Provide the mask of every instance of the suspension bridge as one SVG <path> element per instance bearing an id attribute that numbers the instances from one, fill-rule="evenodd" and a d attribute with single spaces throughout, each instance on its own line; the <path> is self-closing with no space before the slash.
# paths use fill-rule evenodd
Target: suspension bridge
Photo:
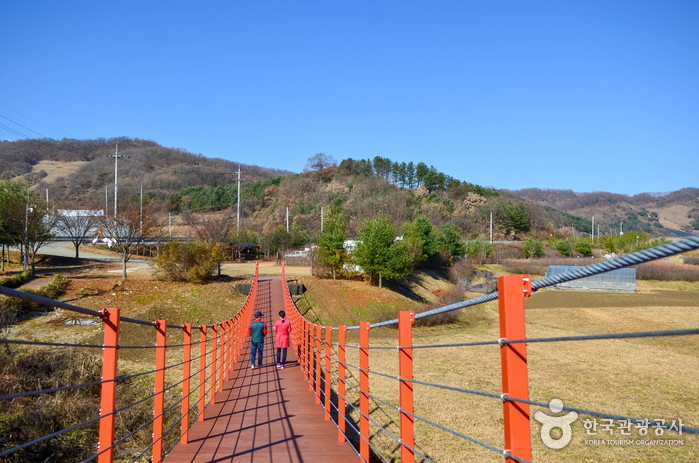
<path id="1" fill-rule="evenodd" d="M 536 281 L 524 274 L 499 277 L 497 292 L 417 314 L 402 310 L 395 319 L 373 324 L 326 326 L 307 320 L 297 308 L 286 283 L 284 265 L 281 279 L 261 279 L 256 269 L 246 302 L 230 319 L 211 325 L 173 325 L 164 320 L 147 321 L 121 316 L 118 307 L 96 311 L 2 287 L 0 294 L 95 317 L 102 324 L 104 342 L 100 346 L 1 338 L 0 343 L 50 349 L 79 348 L 101 350 L 102 374 L 99 381 L 82 384 L 66 384 L 0 395 L 0 401 L 19 406 L 36 397 L 91 387 L 100 388 L 100 407 L 90 419 L 19 444 L 6 445 L 0 437 L 0 461 L 32 461 L 32 449 L 79 431 L 93 432 L 95 453 L 70 461 L 160 461 L 171 462 L 228 461 L 322 462 L 331 461 L 434 461 L 420 444 L 442 432 L 488 452 L 493 461 L 532 461 L 531 407 L 614 422 L 658 435 L 695 436 L 699 430 L 676 415 L 650 420 L 644 417 L 619 415 L 612 410 L 588 410 L 530 396 L 526 346 L 531 344 L 639 338 L 681 338 L 699 335 L 699 328 L 540 338 L 528 338 L 525 332 L 525 299 L 538 289 L 674 255 L 699 248 L 699 236 L 692 237 Z M 485 391 L 462 388 L 416 378 L 412 353 L 425 349 L 466 348 L 475 346 L 492 346 L 500 350 L 501 391 Z M 416 414 L 415 386 L 479 397 L 501 405 L 502 446 L 440 424 L 440 417 Z M 500 338 L 461 343 L 413 345 L 413 325 L 415 320 L 498 300 Z M 250 350 L 246 335 L 252 313 L 260 310 L 270 327 L 279 310 L 286 310 L 293 327 L 288 369 L 275 368 L 273 335 L 266 337 L 263 368 L 250 369 Z M 130 375 L 120 369 L 120 357 L 126 349 L 151 351 L 156 359 L 151 370 Z M 153 394 L 134 403 L 118 404 L 117 396 L 136 377 L 151 376 L 154 386 Z M 146 345 L 120 345 L 120 334 L 130 326 L 145 326 L 151 333 Z M 370 358 L 385 350 L 396 352 L 393 373 L 370 369 Z M 384 326 L 398 327 L 392 346 L 371 344 L 370 329 Z M 122 415 L 143 403 L 152 409 L 152 417 L 124 428 Z M 379 409 L 396 417 L 397 426 L 391 431 L 375 419 Z M 153 438 L 136 451 L 127 443 L 147 428 Z M 557 424 L 563 434 L 549 437 L 548 447 L 555 450 L 569 435 L 566 423 Z M 395 384 L 395 391 L 379 397 L 376 378 Z M 468 410 L 452 409 L 445 403 L 447 414 L 468 414 Z M 356 341 L 348 342 L 349 332 Z"/>

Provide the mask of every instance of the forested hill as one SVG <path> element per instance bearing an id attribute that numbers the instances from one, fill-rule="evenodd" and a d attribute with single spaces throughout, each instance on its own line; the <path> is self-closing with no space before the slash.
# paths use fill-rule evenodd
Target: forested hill
<path id="1" fill-rule="evenodd" d="M 191 186 L 216 187 L 229 184 L 236 178 L 239 165 L 246 181 L 266 180 L 289 174 L 288 172 L 214 158 L 209 158 L 180 149 L 163 147 L 152 141 L 121 137 L 108 139 L 84 140 L 65 139 L 61 140 L 39 139 L 30 139 L 11 142 L 7 141 L 0 142 L 0 178 L 11 178 L 24 177 L 39 191 L 49 190 L 51 199 L 63 207 L 85 207 L 85 203 L 104 204 L 105 189 L 113 195 L 115 152 L 118 143 L 118 182 L 120 197 L 127 198 L 139 193 L 141 187 L 153 199 L 165 205 L 173 193 Z"/>
<path id="2" fill-rule="evenodd" d="M 295 243 L 305 243 L 319 232 L 322 210 L 340 212 L 346 219 L 350 235 L 354 234 L 363 221 L 381 215 L 388 217 L 399 230 L 420 215 L 427 217 L 433 226 L 456 225 L 466 238 L 489 235 L 491 213 L 494 239 L 512 239 L 568 237 L 574 228 L 579 236 L 590 233 L 592 216 L 604 235 L 617 232 L 622 221 L 624 231 L 645 231 L 654 235 L 669 235 L 668 228 L 690 232 L 699 225 L 698 189 L 689 188 L 664 196 L 639 195 L 632 197 L 602 193 L 579 194 L 556 190 L 495 190 L 450 177 L 423 162 L 399 163 L 386 158 L 336 160 L 319 152 L 307 159 L 305 172 L 298 174 L 241 163 L 240 211 L 244 227 L 254 237 L 262 237 L 281 227 L 286 228 L 287 216 Z M 141 186 L 150 208 L 163 214 L 207 213 L 236 218 L 238 163 L 191 153 L 181 149 L 165 148 L 152 141 L 123 138 L 90 140 L 25 140 L 0 143 L 0 178 L 25 178 L 42 198 L 47 189 L 52 203 L 58 208 L 109 208 L 113 199 L 115 148 L 119 144 L 118 179 L 120 201 L 138 199 Z"/>
<path id="3" fill-rule="evenodd" d="M 609 228 L 616 230 L 637 230 L 651 232 L 662 228 L 687 232 L 696 232 L 699 228 L 699 188 L 686 188 L 673 192 L 658 194 L 644 193 L 630 196 L 605 192 L 577 193 L 570 190 L 540 189 L 535 188 L 507 192 L 517 197 L 553 208 L 573 215 L 589 219 L 594 218 L 608 228 L 602 232 L 609 234 Z"/>

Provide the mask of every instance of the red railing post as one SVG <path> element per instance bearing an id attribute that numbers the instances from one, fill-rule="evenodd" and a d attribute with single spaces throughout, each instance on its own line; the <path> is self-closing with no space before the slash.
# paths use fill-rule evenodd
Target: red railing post
<path id="1" fill-rule="evenodd" d="M 524 298 L 531 295 L 531 279 L 529 275 L 510 275 L 498 277 L 500 332 L 501 340 L 526 339 L 525 326 Z M 529 404 L 503 400 L 505 448 L 511 455 L 527 460 L 531 460 L 531 440 L 529 408 Z M 529 400 L 528 391 L 528 381 L 526 343 L 501 344 L 501 354 L 503 397 Z M 510 458 L 506 458 L 506 462 L 515 462 Z"/>
<path id="2" fill-rule="evenodd" d="M 205 387 L 206 377 L 206 351 L 207 337 L 206 333 L 207 329 L 207 325 L 201 325 L 200 328 L 201 335 L 200 354 L 199 386 L 198 399 L 198 421 L 204 421 L 205 417 L 205 399 L 206 391 Z"/>
<path id="3" fill-rule="evenodd" d="M 104 323 L 103 360 L 101 391 L 101 398 L 99 428 L 98 463 L 111 463 L 113 459 L 114 427 L 115 416 L 116 380 L 118 353 L 119 321 L 119 309 L 115 308 L 102 309 L 102 319 Z"/>
<path id="4" fill-rule="evenodd" d="M 166 352 L 166 332 L 167 324 L 165 320 L 155 320 L 156 336 L 156 359 L 154 409 L 152 461 L 159 462 L 162 458 L 163 436 L 164 408 L 165 370 Z"/>
<path id="5" fill-rule="evenodd" d="M 321 357 L 322 353 L 321 343 L 322 335 L 322 326 L 319 324 L 314 324 L 315 330 L 315 371 L 316 385 L 315 389 L 316 397 L 316 404 L 321 404 L 321 379 L 322 361 Z"/>
<path id="6" fill-rule="evenodd" d="M 227 340 L 226 347 L 227 345 L 226 353 L 227 351 L 226 373 L 226 380 L 230 380 L 230 374 L 232 367 L 232 350 L 233 328 L 233 323 L 232 318 L 226 322 L 227 330 Z"/>
<path id="7" fill-rule="evenodd" d="M 184 334 L 183 341 L 183 372 L 182 395 L 181 428 L 181 444 L 188 444 L 189 413 L 190 397 L 191 356 L 191 350 L 192 328 L 191 324 L 184 324 L 183 327 Z"/>
<path id="8" fill-rule="evenodd" d="M 326 326 L 325 329 L 325 410 L 326 408 L 325 417 L 326 421 L 330 420 L 331 406 L 331 340 L 332 326 Z"/>
<path id="9" fill-rule="evenodd" d="M 219 325 L 221 333 L 220 339 L 219 368 L 219 381 L 217 391 L 223 390 L 222 389 L 225 373 L 225 365 L 224 367 L 226 340 L 226 326 L 224 323 L 220 323 Z"/>
<path id="10" fill-rule="evenodd" d="M 347 325 L 339 325 L 338 345 L 338 442 L 343 443 L 346 441 L 345 435 L 346 429 L 345 406 L 345 396 L 346 392 L 345 377 L 346 373 L 345 368 L 346 354 L 345 350 Z"/>
<path id="11" fill-rule="evenodd" d="M 312 334 L 313 326 L 310 322 L 306 321 L 305 338 L 306 353 L 305 357 L 307 377 L 306 377 L 309 387 L 309 391 L 313 391 L 313 376 L 311 367 L 312 351 L 312 344 L 311 339 Z"/>
<path id="12" fill-rule="evenodd" d="M 414 311 L 400 311 L 399 316 L 398 328 L 399 334 L 399 345 L 400 407 L 401 411 L 400 416 L 401 440 L 401 463 L 410 463 L 414 462 L 414 425 L 413 381 L 412 328 L 414 321 Z"/>
<path id="13" fill-rule="evenodd" d="M 210 386 L 211 390 L 210 399 L 210 404 L 215 404 L 216 385 L 217 373 L 217 360 L 218 346 L 217 325 L 213 323 L 212 328 L 212 346 L 211 369 L 211 382 Z"/>
<path id="14" fill-rule="evenodd" d="M 360 456 L 363 461 L 369 462 L 370 453 L 369 438 L 369 422 L 368 418 L 369 414 L 369 351 L 368 353 L 370 322 L 360 322 L 359 344 L 360 348 L 360 432 Z"/>

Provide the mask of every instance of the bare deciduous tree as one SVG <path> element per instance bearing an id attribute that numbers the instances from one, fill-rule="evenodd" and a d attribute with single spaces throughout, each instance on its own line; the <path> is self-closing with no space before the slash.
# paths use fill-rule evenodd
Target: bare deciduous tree
<path id="1" fill-rule="evenodd" d="M 122 263 L 122 277 L 127 280 L 127 263 L 130 259 L 133 253 L 134 249 L 133 245 L 139 242 L 149 235 L 154 223 L 154 217 L 148 208 L 144 208 L 142 215 L 139 207 L 127 203 L 126 207 L 122 209 L 120 208 L 118 217 L 110 216 L 104 216 L 100 217 L 100 225 L 103 230 L 103 235 L 109 240 L 108 245 L 116 251 L 121 257 Z"/>
<path id="2" fill-rule="evenodd" d="M 57 225 L 68 237 L 75 247 L 75 259 L 79 258 L 79 248 L 90 232 L 100 223 L 99 218 L 94 211 L 75 211 L 59 210 L 56 217 Z"/>

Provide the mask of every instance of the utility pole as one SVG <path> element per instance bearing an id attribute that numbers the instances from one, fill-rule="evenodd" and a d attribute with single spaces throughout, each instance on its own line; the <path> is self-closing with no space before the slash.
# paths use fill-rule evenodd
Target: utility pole
<path id="1" fill-rule="evenodd" d="M 26 272 L 27 270 L 28 252 L 28 248 L 27 244 L 28 240 L 28 225 L 29 203 L 29 188 L 27 188 L 27 197 L 25 209 L 24 239 L 23 248 L 22 255 L 23 253 L 23 271 Z"/>
<path id="2" fill-rule="evenodd" d="M 143 235 L 143 225 L 142 221 L 143 213 L 143 189 L 141 184 L 140 189 L 140 232 L 141 238 Z"/>
<path id="3" fill-rule="evenodd" d="M 320 230 L 322 234 L 323 232 L 323 223 L 324 209 L 325 208 L 321 207 L 321 217 Z"/>
<path id="4" fill-rule="evenodd" d="M 108 216 L 108 187 L 106 184 L 105 189 L 105 209 L 104 213 L 105 217 Z"/>
<path id="5" fill-rule="evenodd" d="M 118 154 L 118 144 L 117 142 L 116 147 L 115 155 L 113 155 L 115 162 L 114 185 L 114 216 L 116 219 L 117 213 L 117 208 L 118 186 L 118 158 L 124 156 Z"/>
<path id="6" fill-rule="evenodd" d="M 289 232 L 289 209 L 287 205 L 286 210 L 286 227 L 287 235 Z"/>
<path id="7" fill-rule="evenodd" d="M 237 222 L 236 236 L 240 235 L 239 234 L 240 224 L 240 182 L 241 178 L 240 177 L 241 173 L 240 169 L 240 165 L 239 163 L 237 174 Z"/>
<path id="8" fill-rule="evenodd" d="M 490 242 L 492 246 L 493 240 L 493 219 L 492 212 L 490 212 Z"/>
<path id="9" fill-rule="evenodd" d="M 591 236 L 591 240 L 594 244 L 594 230 L 595 232 L 594 223 L 594 216 L 592 216 L 592 223 Z"/>

